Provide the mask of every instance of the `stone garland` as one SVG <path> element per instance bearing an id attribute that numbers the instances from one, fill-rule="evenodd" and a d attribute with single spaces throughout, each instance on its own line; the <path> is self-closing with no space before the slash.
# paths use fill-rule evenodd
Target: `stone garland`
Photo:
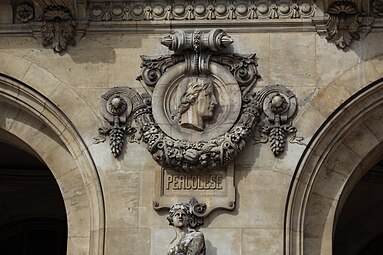
<path id="1" fill-rule="evenodd" d="M 112 152 L 116 158 L 121 152 L 123 147 L 125 134 L 130 137 L 130 141 L 144 141 L 154 160 L 162 167 L 188 173 L 195 173 L 211 169 L 218 166 L 227 166 L 245 146 L 247 141 L 254 138 L 253 132 L 261 119 L 261 115 L 266 117 L 261 125 L 263 129 L 261 138 L 259 142 L 271 141 L 271 149 L 276 157 L 285 151 L 285 140 L 289 134 L 295 135 L 296 130 L 292 125 L 292 121 L 297 109 L 297 101 L 294 93 L 281 85 L 269 86 L 258 92 L 253 91 L 256 82 L 259 77 L 255 54 L 244 55 L 233 53 L 225 54 L 213 53 L 220 51 L 234 41 L 225 32 L 217 28 L 207 33 L 196 31 L 189 33 L 177 31 L 164 38 L 161 43 L 177 53 L 156 57 L 142 56 L 141 75 L 137 78 L 148 91 L 154 90 L 161 76 L 167 75 L 167 69 L 185 60 L 188 69 L 182 71 L 194 75 L 203 73 L 208 74 L 208 60 L 225 68 L 227 73 L 237 81 L 241 94 L 239 115 L 229 130 L 209 140 L 186 140 L 170 137 L 154 120 L 152 109 L 151 94 L 140 95 L 134 90 L 128 87 L 115 87 L 102 96 L 101 112 L 108 125 L 99 129 L 100 136 L 95 142 L 103 142 L 108 135 Z M 137 128 L 132 127 L 133 119 Z M 158 90 L 165 89 L 159 86 Z"/>
<path id="2" fill-rule="evenodd" d="M 288 19 L 309 18 L 315 15 L 316 6 L 313 0 L 289 1 L 273 1 L 273 3 L 267 1 L 252 3 L 245 3 L 242 1 L 210 1 L 207 3 L 204 1 L 190 3 L 189 1 L 180 1 L 176 3 L 168 1 L 151 1 L 147 2 L 133 1 L 127 1 L 119 2 L 115 1 L 99 2 L 93 1 L 88 4 L 88 16 L 90 21 L 152 21 L 175 20 L 227 20 L 260 19 Z"/>
<path id="3" fill-rule="evenodd" d="M 247 140 L 251 139 L 254 128 L 259 121 L 261 112 L 255 100 L 255 93 L 249 92 L 243 100 L 243 105 L 239 119 L 229 131 L 209 141 L 202 141 L 192 142 L 171 138 L 163 132 L 153 120 L 150 108 L 150 100 L 146 100 L 147 107 L 136 113 L 134 118 L 138 124 L 143 124 L 139 130 L 142 135 L 142 139 L 147 145 L 147 150 L 151 153 L 154 160 L 163 167 L 190 173 L 213 168 L 217 166 L 228 165 L 245 146 Z"/>

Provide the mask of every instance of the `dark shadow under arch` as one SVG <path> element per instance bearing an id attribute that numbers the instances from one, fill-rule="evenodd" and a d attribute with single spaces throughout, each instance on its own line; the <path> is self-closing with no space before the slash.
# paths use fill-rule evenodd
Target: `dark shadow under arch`
<path id="1" fill-rule="evenodd" d="M 11 135 L 2 133 L 0 137 L 0 202 L 2 209 L 0 212 L 0 240 L 1 254 L 8 255 L 27 255 L 31 254 L 50 255 L 65 255 L 67 248 L 67 235 L 68 231 L 67 220 L 64 202 L 58 185 L 54 177 L 47 166 L 34 156 L 22 149 L 30 150 L 26 144 Z M 11 145 L 5 142 L 8 139 L 13 141 L 17 141 L 17 145 Z"/>

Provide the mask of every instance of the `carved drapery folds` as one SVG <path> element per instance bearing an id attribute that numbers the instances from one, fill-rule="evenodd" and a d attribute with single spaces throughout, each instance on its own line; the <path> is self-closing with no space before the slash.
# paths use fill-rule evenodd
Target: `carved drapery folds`
<path id="1" fill-rule="evenodd" d="M 62 52 L 67 49 L 67 45 L 75 45 L 75 39 L 74 41 L 75 31 L 75 22 L 71 12 L 68 8 L 60 5 L 53 5 L 45 8 L 42 17 L 42 23 L 43 45 L 48 47 L 50 44 L 54 51 L 58 53 Z"/>
<path id="2" fill-rule="evenodd" d="M 255 92 L 255 85 L 259 77 L 255 54 L 244 55 L 233 53 L 226 53 L 222 50 L 233 42 L 232 38 L 219 28 L 206 33 L 198 31 L 188 33 L 177 31 L 162 39 L 162 44 L 175 51 L 175 54 L 156 57 L 142 56 L 141 75 L 137 78 L 146 90 L 148 94 L 141 95 L 127 87 L 113 88 L 103 96 L 102 113 L 108 125 L 100 130 L 101 135 L 109 135 L 113 154 L 117 157 L 121 152 L 124 138 L 123 134 L 131 134 L 131 140 L 145 142 L 154 160 L 165 168 L 190 173 L 200 172 L 219 166 L 227 166 L 245 146 L 247 141 L 253 138 L 253 133 L 262 116 L 266 119 L 263 133 L 270 136 L 272 150 L 276 156 L 281 154 L 285 148 L 286 133 L 296 130 L 291 126 L 292 119 L 296 111 L 296 99 L 293 93 L 280 85 L 261 90 L 259 94 Z M 131 127 L 133 118 L 138 129 Z"/>
<path id="3" fill-rule="evenodd" d="M 343 49 L 351 45 L 352 41 L 355 39 L 359 39 L 364 36 L 370 31 L 373 18 L 364 17 L 359 13 L 355 4 L 346 0 L 340 0 L 332 3 L 329 8 L 328 11 L 329 18 L 326 24 L 327 35 L 327 39 L 332 42 L 340 48 Z"/>
<path id="4" fill-rule="evenodd" d="M 245 1 L 235 1 L 230 2 L 202 1 L 175 1 L 177 2 L 169 1 L 118 1 L 102 2 L 92 1 L 89 5 L 88 14 L 90 21 L 149 21 L 184 20 L 237 20 L 260 19 L 288 19 L 309 18 L 315 15 L 316 6 L 312 0 L 304 0 L 298 2 L 289 0 L 277 1 L 257 1 L 254 3 L 248 3 Z"/>

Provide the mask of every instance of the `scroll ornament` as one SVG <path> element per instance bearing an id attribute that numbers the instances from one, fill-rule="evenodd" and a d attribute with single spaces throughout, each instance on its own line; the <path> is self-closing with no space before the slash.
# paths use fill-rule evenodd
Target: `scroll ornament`
<path id="1" fill-rule="evenodd" d="M 189 173 L 204 171 L 215 167 L 228 165 L 254 136 L 253 132 L 263 116 L 267 118 L 270 125 L 264 127 L 264 133 L 270 134 L 274 154 L 278 155 L 284 151 L 285 132 L 292 132 L 291 121 L 296 111 L 296 100 L 293 93 L 280 85 L 264 89 L 257 94 L 254 90 L 256 82 L 259 77 L 255 54 L 245 55 L 233 53 L 222 53 L 221 51 L 233 42 L 232 38 L 219 28 L 206 33 L 196 31 L 189 33 L 177 31 L 161 40 L 163 44 L 176 52 L 171 55 L 156 57 L 142 56 L 141 75 L 137 78 L 149 93 L 140 95 L 134 90 L 128 87 L 121 87 L 113 88 L 103 96 L 102 113 L 108 125 L 100 130 L 101 136 L 110 136 L 111 149 L 116 158 L 121 152 L 124 135 L 129 135 L 131 141 L 142 141 L 147 144 L 147 148 L 155 161 L 163 167 Z M 177 129 L 187 129 L 189 133 L 196 133 L 198 138 L 203 134 L 210 133 L 204 124 L 214 117 L 217 101 L 222 95 L 214 94 L 217 89 L 223 91 L 228 85 L 217 85 L 218 81 L 214 77 L 224 72 L 230 81 L 231 86 L 230 91 L 238 90 L 238 98 L 240 102 L 234 102 L 238 107 L 238 113 L 230 123 L 228 130 L 210 139 L 185 139 L 171 136 L 161 128 L 162 123 L 157 123 L 153 111 L 157 111 L 165 103 L 159 102 L 152 110 L 152 92 L 157 93 L 156 100 L 162 96 L 157 92 L 162 89 L 167 90 L 163 94 L 167 95 L 172 84 L 168 85 L 164 80 L 168 75 L 168 80 L 173 81 L 173 77 L 169 78 L 172 72 L 181 77 L 174 91 L 185 81 L 187 88 L 194 87 L 190 94 L 187 89 L 179 100 L 181 105 L 171 113 L 163 113 L 172 117 L 167 121 Z M 181 115 L 186 115 L 201 93 L 205 95 L 207 102 L 203 111 L 199 108 L 199 114 L 192 113 L 183 124 Z M 131 127 L 133 119 L 137 128 Z M 227 98 L 235 97 L 234 91 Z M 212 68 L 220 71 L 212 74 Z M 227 115 L 233 115 L 231 109 Z M 229 108 L 234 106 L 227 104 Z M 199 120 L 195 120 L 196 115 Z"/>

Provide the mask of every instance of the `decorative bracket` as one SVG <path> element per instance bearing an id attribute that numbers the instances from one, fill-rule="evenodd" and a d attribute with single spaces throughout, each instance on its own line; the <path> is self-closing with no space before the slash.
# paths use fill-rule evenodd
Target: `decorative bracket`
<path id="1" fill-rule="evenodd" d="M 45 8 L 42 17 L 41 16 L 43 23 L 42 23 L 43 45 L 46 46 L 52 45 L 51 46 L 56 53 L 60 53 L 66 50 L 68 45 L 75 46 L 75 38 L 74 40 L 75 33 L 75 29 L 76 25 L 74 19 L 70 10 L 66 7 L 59 5 L 52 5 Z"/>
<path id="2" fill-rule="evenodd" d="M 326 24 L 326 28 L 327 34 L 326 39 L 329 41 L 334 43 L 339 48 L 343 49 L 351 45 L 351 44 L 354 39 L 358 40 L 362 37 L 364 37 L 370 32 L 373 21 L 373 17 L 364 17 L 358 12 L 357 7 L 355 3 L 344 0 L 339 0 L 341 1 L 336 1 L 331 4 L 328 10 L 329 17 Z"/>

